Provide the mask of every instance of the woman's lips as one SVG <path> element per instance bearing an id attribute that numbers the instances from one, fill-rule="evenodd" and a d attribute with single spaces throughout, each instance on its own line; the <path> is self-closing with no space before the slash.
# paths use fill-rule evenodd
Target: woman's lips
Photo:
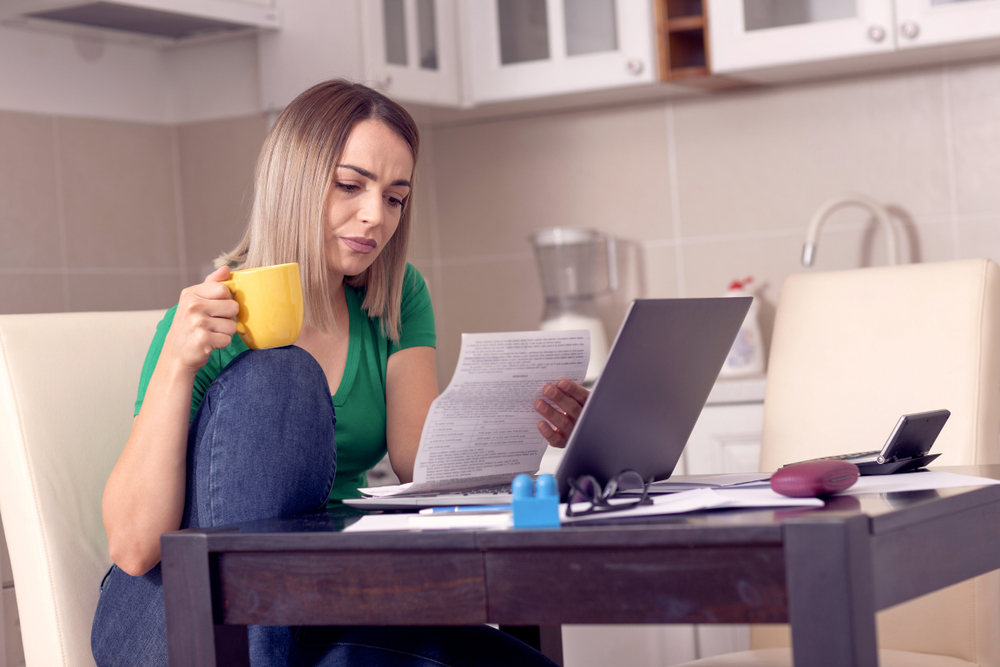
<path id="1" fill-rule="evenodd" d="M 377 246 L 377 242 L 375 240 L 363 237 L 341 237 L 341 239 L 348 247 L 357 252 L 364 254 L 368 254 L 374 251 Z"/>

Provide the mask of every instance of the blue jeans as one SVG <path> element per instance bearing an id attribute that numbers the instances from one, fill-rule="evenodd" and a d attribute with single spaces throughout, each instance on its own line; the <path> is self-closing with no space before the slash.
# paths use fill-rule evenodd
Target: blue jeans
<path id="1" fill-rule="evenodd" d="M 245 353 L 236 358 L 211 384 L 190 426 L 188 439 L 186 498 L 181 528 L 218 526 L 321 509 L 327 502 L 336 471 L 335 416 L 324 372 L 311 355 L 295 346 Z M 554 664 L 521 642 L 486 626 L 465 628 L 285 627 L 249 626 L 250 659 L 253 666 L 371 665 L 377 667 Z M 167 666 L 166 634 L 161 574 L 160 565 L 135 578 L 113 566 L 101 584 L 101 594 L 92 629 L 92 651 L 99 667 Z"/>

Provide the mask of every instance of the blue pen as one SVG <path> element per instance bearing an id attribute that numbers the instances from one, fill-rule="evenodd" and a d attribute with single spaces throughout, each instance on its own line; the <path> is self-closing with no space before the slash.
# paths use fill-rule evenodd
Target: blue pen
<path id="1" fill-rule="evenodd" d="M 465 506 L 433 507 L 420 510 L 419 514 L 465 513 L 486 513 L 511 512 L 511 505 L 467 505 Z"/>

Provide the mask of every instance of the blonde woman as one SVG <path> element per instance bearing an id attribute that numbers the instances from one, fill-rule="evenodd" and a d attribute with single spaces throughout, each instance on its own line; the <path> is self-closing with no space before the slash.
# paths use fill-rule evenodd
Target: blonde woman
<path id="1" fill-rule="evenodd" d="M 97 665 L 167 665 L 159 543 L 161 534 L 181 528 L 214 526 L 314 510 L 357 493 L 367 471 L 387 453 L 400 480 L 410 481 L 422 425 L 436 394 L 434 320 L 427 288 L 420 274 L 406 262 L 414 170 L 419 141 L 415 124 L 405 109 L 368 87 L 330 80 L 303 92 L 277 119 L 258 158 L 251 218 L 242 241 L 201 284 L 187 288 L 159 325 L 142 370 L 133 429 L 104 489 L 103 516 L 114 565 L 104 579 L 91 640 Z M 461 628 L 249 628 L 252 665 L 432 665 L 553 664 L 527 646 L 490 627 Z M 298 261 L 306 304 L 305 326 L 295 346 L 250 352 L 235 333 L 237 307 L 224 284 L 232 268 L 249 268 Z M 579 385 L 561 382 L 544 390 L 552 402 L 539 401 L 540 433 L 555 445 L 564 444 L 587 394 Z"/>

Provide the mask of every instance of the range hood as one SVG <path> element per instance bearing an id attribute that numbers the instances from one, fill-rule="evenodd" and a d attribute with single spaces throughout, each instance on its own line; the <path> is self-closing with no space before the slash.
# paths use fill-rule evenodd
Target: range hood
<path id="1" fill-rule="evenodd" d="M 0 24 L 94 36 L 100 35 L 132 42 L 175 43 L 208 39 L 280 27 L 279 18 L 271 0 L 0 0 Z"/>

